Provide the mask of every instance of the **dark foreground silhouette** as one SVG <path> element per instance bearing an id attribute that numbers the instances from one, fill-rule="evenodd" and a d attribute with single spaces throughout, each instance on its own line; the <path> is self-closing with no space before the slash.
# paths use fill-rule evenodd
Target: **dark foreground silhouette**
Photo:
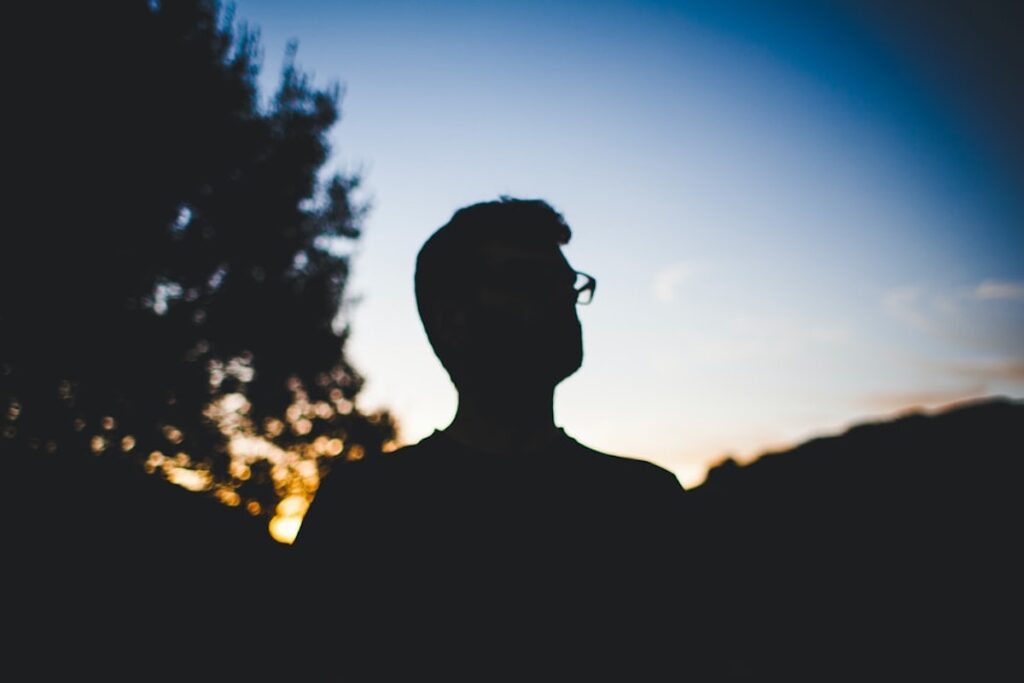
<path id="1" fill-rule="evenodd" d="M 634 680 L 652 680 L 678 670 L 680 654 L 701 649 L 694 640 L 703 631 L 681 603 L 679 585 L 692 565 L 680 541 L 691 533 L 684 488 L 671 472 L 648 461 L 599 452 L 579 443 L 556 425 L 553 414 L 554 389 L 583 364 L 583 334 L 576 308 L 592 299 L 597 280 L 572 268 L 562 251 L 572 234 L 564 218 L 545 201 L 505 197 L 461 208 L 422 245 L 417 258 L 414 282 L 417 306 L 427 337 L 458 392 L 458 409 L 450 425 L 388 456 L 359 462 L 323 482 L 294 543 L 304 576 L 331 570 L 337 579 L 311 606 L 311 615 L 332 626 L 317 651 L 316 665 L 344 673 L 364 666 L 398 679 L 411 659 L 418 662 L 417 674 L 489 680 L 498 675 L 533 678 L 540 669 L 560 679 L 604 674 Z M 351 646 L 346 653 L 335 650 L 339 636 Z"/>
<path id="2" fill-rule="evenodd" d="M 860 425 L 839 436 L 817 439 L 785 452 L 766 455 L 744 468 L 729 462 L 713 469 L 705 483 L 690 494 L 704 521 L 702 551 L 711 570 L 702 607 L 720 633 L 722 666 L 749 680 L 931 680 L 1008 680 L 1022 675 L 1017 618 L 1024 606 L 1021 589 L 1024 565 L 1019 552 L 1024 444 L 1024 402 L 998 399 L 960 405 L 938 414 L 917 413 L 893 421 Z"/>
<path id="3" fill-rule="evenodd" d="M 1024 402 L 993 398 L 932 415 L 919 414 L 856 427 L 841 435 L 815 440 L 788 451 L 766 455 L 748 466 L 722 465 L 688 495 L 705 522 L 703 532 L 678 540 L 706 575 L 700 584 L 680 581 L 686 608 L 708 617 L 706 678 L 749 680 L 925 679 L 953 675 L 960 680 L 1012 680 L 1022 675 L 1017 618 L 1023 608 L 1019 551 Z M 338 625 L 305 619 L 303 609 L 337 586 L 332 567 L 295 580 L 284 563 L 293 549 L 277 544 L 246 515 L 105 458 L 4 453 L 9 485 L 4 559 L 6 652 L 26 658 L 35 673 L 61 669 L 72 659 L 78 673 L 134 671 L 202 653 L 227 670 L 257 670 L 309 658 L 311 635 L 332 632 Z M 678 669 L 665 672 L 668 680 L 683 680 L 695 657 L 690 642 L 677 642 Z M 431 572 L 429 555 L 400 571 L 414 582 Z M 385 646 L 400 625 L 381 622 L 374 637 Z M 340 637 L 333 639 L 333 655 L 342 659 L 350 646 Z M 546 611 L 540 608 L 530 623 L 545 626 Z M 444 629 L 447 615 L 442 609 L 433 628 Z M 418 660 L 394 658 L 415 669 Z M 344 465 L 330 476 L 348 477 Z"/>

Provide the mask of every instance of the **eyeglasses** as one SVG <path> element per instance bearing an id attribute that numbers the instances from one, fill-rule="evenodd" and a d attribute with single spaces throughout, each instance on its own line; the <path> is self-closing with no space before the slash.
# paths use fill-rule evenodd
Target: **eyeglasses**
<path id="1" fill-rule="evenodd" d="M 593 299 L 596 286 L 596 279 L 586 273 L 575 271 L 575 277 L 574 288 L 576 295 L 576 302 L 581 305 L 589 305 Z"/>
<path id="2" fill-rule="evenodd" d="M 566 270 L 562 268 L 545 269 L 535 266 L 528 269 L 520 268 L 503 272 L 492 270 L 489 274 L 491 281 L 487 284 L 488 288 L 503 291 L 516 296 L 524 297 L 532 301 L 543 302 L 550 301 L 554 298 L 564 301 L 561 297 L 568 296 Z M 571 284 L 575 304 L 584 305 L 591 303 L 596 287 L 596 279 L 588 274 L 577 271 L 570 271 L 573 277 Z"/>

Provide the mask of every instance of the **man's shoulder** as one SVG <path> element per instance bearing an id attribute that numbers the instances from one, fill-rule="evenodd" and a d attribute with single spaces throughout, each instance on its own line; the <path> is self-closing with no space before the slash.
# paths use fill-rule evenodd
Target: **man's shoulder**
<path id="1" fill-rule="evenodd" d="M 614 480 L 632 481 L 669 491 L 683 488 L 677 476 L 666 468 L 650 460 L 640 457 L 608 453 L 588 446 L 567 435 L 577 455 L 581 456 L 591 467 L 594 471 L 599 471 Z"/>
<path id="2" fill-rule="evenodd" d="M 569 477 L 577 483 L 570 486 L 579 493 L 581 500 L 589 501 L 593 505 L 590 509 L 595 519 L 611 528 L 628 528 L 635 536 L 634 541 L 643 543 L 663 534 L 674 534 L 680 531 L 679 525 L 687 518 L 690 505 L 690 496 L 676 475 L 667 468 L 647 459 L 601 451 L 573 440 L 578 461 L 587 465 L 575 468 L 576 475 Z"/>
<path id="3" fill-rule="evenodd" d="M 360 460 L 335 462 L 323 477 L 318 490 L 308 509 L 294 544 L 307 547 L 333 543 L 330 537 L 340 524 L 357 517 L 365 520 L 379 518 L 396 510 L 424 485 L 430 485 L 423 478 L 430 473 L 423 465 L 427 459 L 415 457 L 424 451 L 423 442 L 400 447 L 392 452 L 378 453 Z"/>
<path id="4" fill-rule="evenodd" d="M 670 493 L 683 488 L 675 474 L 666 468 L 645 458 L 605 452 L 585 445 L 563 431 L 535 453 L 504 461 L 470 451 L 439 430 L 418 441 L 362 461 L 341 464 L 325 484 L 328 490 L 339 486 L 379 491 L 380 487 L 403 491 L 402 483 L 407 481 L 418 488 L 434 480 L 506 474 L 514 477 L 516 473 L 541 470 L 558 480 L 564 477 L 587 480 L 591 485 L 620 489 L 628 486 Z"/>
<path id="5" fill-rule="evenodd" d="M 329 489 L 341 486 L 346 488 L 370 486 L 376 480 L 386 481 L 401 476 L 406 472 L 434 459 L 421 457 L 438 450 L 425 438 L 423 441 L 402 446 L 392 451 L 379 453 L 361 460 L 341 462 L 332 467 L 330 473 L 324 480 L 325 487 Z"/>

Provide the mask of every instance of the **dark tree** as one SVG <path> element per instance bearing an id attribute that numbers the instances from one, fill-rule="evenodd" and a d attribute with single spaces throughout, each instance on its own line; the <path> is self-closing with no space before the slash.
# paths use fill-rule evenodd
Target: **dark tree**
<path id="1" fill-rule="evenodd" d="M 79 458 L 90 452 L 107 459 L 122 459 L 269 519 L 284 497 L 300 512 L 330 460 L 374 456 L 395 436 L 389 414 L 364 415 L 353 405 L 363 380 L 346 360 L 345 283 L 366 205 L 356 200 L 359 176 L 322 172 L 330 152 L 326 135 L 339 118 L 339 86 L 317 89 L 295 64 L 295 45 L 289 49 L 277 93 L 262 105 L 257 85 L 260 59 L 258 37 L 213 1 L 134 1 L 49 8 L 24 27 L 33 33 L 8 94 L 17 100 L 15 171 L 18 178 L 0 257 L 0 446 L 32 458 Z"/>

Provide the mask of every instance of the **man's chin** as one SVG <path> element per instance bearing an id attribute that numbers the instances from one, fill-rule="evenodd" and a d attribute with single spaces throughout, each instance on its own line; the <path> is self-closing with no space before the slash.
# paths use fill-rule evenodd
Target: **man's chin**
<path id="1" fill-rule="evenodd" d="M 532 383 L 555 386 L 572 375 L 582 366 L 582 356 L 575 356 L 562 359 L 547 359 L 543 362 L 526 363 L 516 366 L 511 365 L 507 367 L 510 381 L 531 381 Z"/>
<path id="2" fill-rule="evenodd" d="M 512 387 L 544 387 L 553 388 L 576 372 L 580 367 L 580 362 L 567 362 L 559 365 L 532 363 L 503 362 L 499 364 L 490 364 L 474 372 L 469 372 L 474 384 L 483 383 L 489 385 L 507 387 L 511 390 Z"/>
<path id="3" fill-rule="evenodd" d="M 506 344 L 500 347 L 493 345 L 487 346 L 487 352 L 466 352 L 463 357 L 464 363 L 460 363 L 466 374 L 477 379 L 490 378 L 491 381 L 512 384 L 556 385 L 576 372 L 581 367 L 583 358 L 582 344 L 573 344 L 561 349 L 551 345 L 538 345 L 534 343 Z"/>

